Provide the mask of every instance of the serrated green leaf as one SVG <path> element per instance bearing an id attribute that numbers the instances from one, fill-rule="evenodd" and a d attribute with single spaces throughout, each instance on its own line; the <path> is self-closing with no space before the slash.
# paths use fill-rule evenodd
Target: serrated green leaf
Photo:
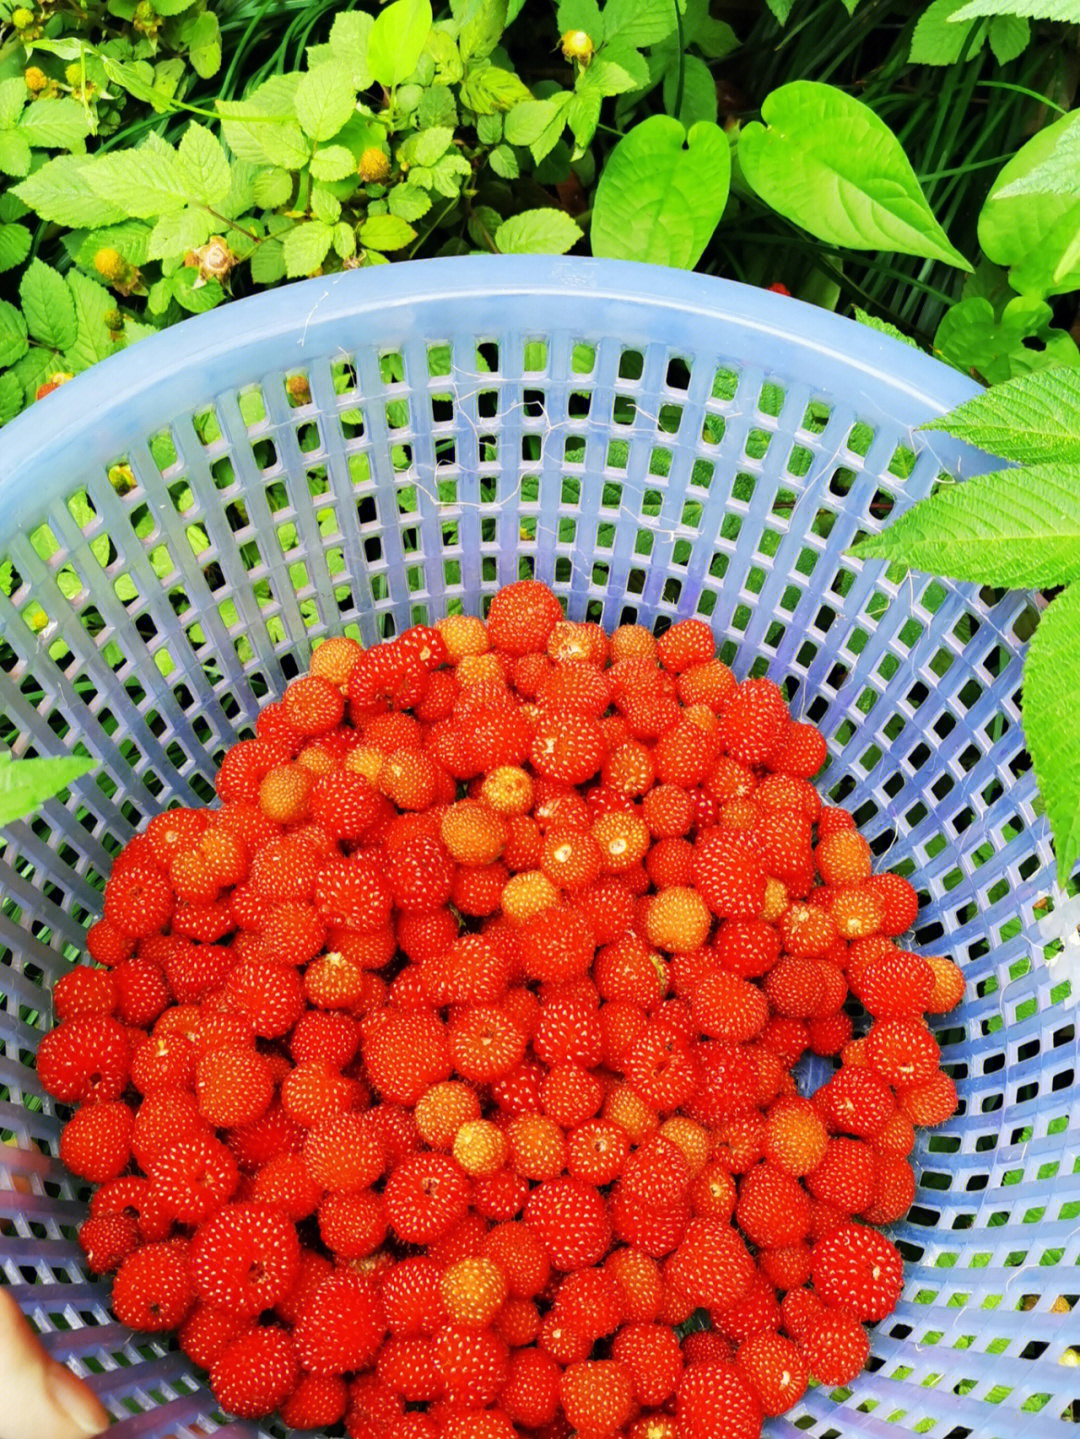
<path id="1" fill-rule="evenodd" d="M 989 44 L 996 60 L 1003 65 L 1018 57 L 1029 46 L 1031 35 L 1028 19 L 1011 14 L 997 16 L 991 20 L 989 27 Z"/>
<path id="2" fill-rule="evenodd" d="M 23 388 L 15 374 L 11 371 L 0 372 L 0 425 L 6 424 L 24 408 L 25 402 Z M 3 565 L 0 565 L 0 592 L 10 594 L 10 562 L 8 562 L 9 583 L 7 589 L 3 589 Z"/>
<path id="3" fill-rule="evenodd" d="M 462 103 L 479 115 L 507 112 L 520 102 L 531 98 L 531 93 L 518 76 L 512 72 L 483 61 L 481 66 L 473 66 L 460 87 Z"/>
<path id="4" fill-rule="evenodd" d="M 394 186 L 390 191 L 388 197 L 389 213 L 409 222 L 419 219 L 430 210 L 432 202 L 429 195 L 417 186 L 407 183 Z"/>
<path id="5" fill-rule="evenodd" d="M 176 161 L 179 178 L 189 200 L 197 204 L 215 205 L 225 197 L 230 187 L 230 173 L 228 160 L 220 141 L 205 127 L 195 122 L 190 122 L 176 151 Z"/>
<path id="6" fill-rule="evenodd" d="M 519 177 L 520 171 L 517 157 L 513 149 L 509 145 L 503 144 L 494 148 L 488 156 L 488 161 L 494 173 L 503 179 L 515 179 Z"/>
<path id="7" fill-rule="evenodd" d="M 87 368 L 111 352 L 114 343 L 104 317 L 115 305 L 115 300 L 108 290 L 77 270 L 72 269 L 65 278 L 74 303 L 77 321 L 77 335 L 74 343 L 65 354 L 71 361 L 69 368 L 78 370 Z"/>
<path id="8" fill-rule="evenodd" d="M 413 74 L 432 28 L 433 18 L 430 0 L 394 0 L 376 18 L 369 37 L 367 62 L 372 78 L 388 89 L 396 87 Z"/>
<path id="9" fill-rule="evenodd" d="M 329 48 L 336 58 L 348 65 L 352 82 L 357 91 L 367 90 L 373 81 L 368 65 L 368 50 L 371 31 L 375 21 L 373 15 L 360 11 L 346 11 L 336 15 L 329 36 Z"/>
<path id="10" fill-rule="evenodd" d="M 22 263 L 28 254 L 31 247 L 31 237 L 29 229 L 24 224 L 0 224 L 0 272 L 8 270 Z"/>
<path id="11" fill-rule="evenodd" d="M 61 275 L 54 269 L 36 258 L 27 268 L 22 278 L 19 291 L 20 301 L 30 336 L 36 341 L 53 349 L 64 350 L 74 344 L 77 330 L 76 319 L 73 301 Z"/>
<path id="12" fill-rule="evenodd" d="M 487 58 L 499 43 L 506 25 L 507 5 L 506 0 L 474 0 L 461 26 L 458 42 L 461 55 L 464 60 Z"/>
<path id="13" fill-rule="evenodd" d="M 431 128 L 439 126 L 455 127 L 458 119 L 456 104 L 451 90 L 446 85 L 435 85 L 425 90 L 417 110 L 417 123 L 423 128 Z"/>
<path id="14" fill-rule="evenodd" d="M 451 150 L 438 161 L 432 172 L 432 186 L 439 193 L 448 198 L 456 197 L 460 192 L 462 183 L 471 176 L 471 167 L 467 159 L 456 150 Z"/>
<path id="15" fill-rule="evenodd" d="M 216 100 L 216 106 L 223 119 L 222 129 L 225 140 L 234 155 L 258 165 L 270 164 L 292 170 L 300 169 L 308 160 L 312 146 L 295 118 L 296 93 L 301 77 L 297 72 L 272 76 L 242 101 Z"/>
<path id="16" fill-rule="evenodd" d="M 767 0 L 768 7 L 782 27 L 789 17 L 794 4 L 794 0 Z"/>
<path id="17" fill-rule="evenodd" d="M 453 130 L 448 127 L 435 127 L 422 131 L 416 136 L 415 145 L 416 162 L 422 166 L 433 166 L 447 150 L 453 139 Z"/>
<path id="18" fill-rule="evenodd" d="M 533 144 L 560 114 L 559 109 L 551 99 L 536 100 L 530 98 L 515 105 L 506 115 L 504 121 L 504 136 L 510 144 L 525 146 Z"/>
<path id="19" fill-rule="evenodd" d="M 92 270 L 94 266 L 94 257 L 101 248 L 108 247 L 116 249 L 128 263 L 137 266 L 143 265 L 148 257 L 147 247 L 151 229 L 146 223 L 133 220 L 125 220 L 116 225 L 97 228 L 84 232 L 73 254 L 76 263 L 85 269 Z"/>
<path id="20" fill-rule="evenodd" d="M 693 55 L 685 55 L 683 62 L 682 100 L 677 114 L 675 109 L 678 92 L 678 71 L 675 67 L 666 72 L 663 83 L 664 108 L 687 128 L 701 120 L 715 123 L 718 118 L 718 99 L 715 79 L 704 61 Z"/>
<path id="21" fill-rule="evenodd" d="M 37 389 L 49 372 L 55 368 L 55 357 L 51 352 L 36 347 L 27 352 L 12 368 L 11 372 L 16 378 L 23 390 L 25 405 L 33 402 Z"/>
<path id="22" fill-rule="evenodd" d="M 1080 112 L 1073 112 L 1036 133 L 1000 171 L 979 214 L 978 239 L 987 258 L 1016 272 L 1009 279 L 1024 292 L 1041 296 L 1070 287 L 1076 265 L 1070 257 L 1080 225 L 1080 191 L 1073 184 L 1076 158 L 1080 148 Z"/>
<path id="23" fill-rule="evenodd" d="M 137 218 L 153 218 L 184 208 L 189 200 L 189 177 L 181 167 L 176 152 L 152 132 L 140 148 L 113 152 L 98 157 L 87 173 L 89 183 L 94 192 L 104 199 L 115 199 L 128 215 Z"/>
<path id="24" fill-rule="evenodd" d="M 90 187 L 88 175 L 99 160 L 85 156 L 59 156 L 49 161 L 15 189 L 16 195 L 43 219 L 71 228 L 93 227 L 112 224 L 126 218 L 126 212 L 115 200 L 102 196 Z"/>
<path id="25" fill-rule="evenodd" d="M 1075 0 L 970 0 L 956 16 L 958 22 L 986 16 L 1010 15 L 1076 24 L 1079 18 Z"/>
<path id="26" fill-rule="evenodd" d="M 193 68 L 202 79 L 211 78 L 220 70 L 222 55 L 221 33 L 217 17 L 212 11 L 204 11 L 196 17 L 188 36 L 188 57 Z"/>
<path id="27" fill-rule="evenodd" d="M 617 38 L 637 47 L 655 44 L 675 32 L 678 24 L 675 0 L 607 0 L 604 12 L 605 38 L 609 42 Z"/>
<path id="28" fill-rule="evenodd" d="M 941 431 L 999 457 L 1024 464 L 1059 463 L 1080 464 L 1080 371 L 1074 368 L 1049 368 L 1008 381 L 985 391 L 941 417 L 923 425 L 922 429 Z"/>
<path id="29" fill-rule="evenodd" d="M 1004 199 L 1022 195 L 1040 194 L 1070 197 L 1080 195 L 1080 125 L 1073 124 L 1061 129 L 1059 138 L 1047 158 L 993 191 L 996 198 Z"/>
<path id="30" fill-rule="evenodd" d="M 67 95 L 52 100 L 35 103 L 24 111 L 19 121 L 18 132 L 33 148 L 58 148 L 73 150 L 80 146 L 90 131 L 90 122 L 86 109 L 78 102 Z"/>
<path id="31" fill-rule="evenodd" d="M 5 368 L 16 363 L 28 350 L 27 326 L 22 314 L 15 306 L 6 301 L 0 300 L 0 368 Z"/>
<path id="32" fill-rule="evenodd" d="M 25 82 L 20 75 L 0 80 L 0 128 L 7 128 L 16 124 L 29 99 L 29 94 Z"/>
<path id="33" fill-rule="evenodd" d="M 903 332 L 897 327 L 889 322 L 871 315 L 858 307 L 854 307 L 854 317 L 859 323 L 899 341 L 913 348 L 919 348 L 915 339 Z"/>
<path id="34" fill-rule="evenodd" d="M 430 57 L 435 65 L 435 82 L 442 86 L 450 86 L 458 83 L 464 75 L 464 65 L 454 37 L 447 27 L 447 22 L 439 22 L 433 26 L 424 44 L 422 53 Z"/>
<path id="35" fill-rule="evenodd" d="M 686 0 L 683 28 L 686 43 L 695 45 L 707 59 L 722 58 L 738 47 L 740 42 L 729 24 L 712 18 L 709 7 L 709 0 Z"/>
<path id="36" fill-rule="evenodd" d="M 153 0 L 153 10 L 159 15 L 166 17 L 177 15 L 190 8 L 195 0 Z"/>
<path id="37" fill-rule="evenodd" d="M 557 12 L 557 27 L 560 37 L 570 31 L 582 31 L 589 35 L 596 50 L 603 43 L 605 36 L 604 20 L 596 0 L 561 0 Z"/>
<path id="38" fill-rule="evenodd" d="M 610 97 L 643 88 L 649 84 L 649 68 L 638 50 L 613 45 L 604 47 L 603 51 L 578 77 L 575 88 L 579 94 L 592 94 L 599 97 Z"/>
<path id="39" fill-rule="evenodd" d="M 609 157 L 596 192 L 590 235 L 593 255 L 638 260 L 691 269 L 701 256 L 718 223 L 726 203 L 730 180 L 730 147 L 726 136 L 718 126 L 703 121 L 686 132 L 678 120 L 657 114 L 639 123 L 621 140 Z"/>
<path id="40" fill-rule="evenodd" d="M 930 210 L 914 172 L 898 140 L 880 118 L 865 104 L 830 85 L 798 80 L 771 92 L 761 107 L 764 124 L 753 122 L 742 129 L 738 151 L 743 176 L 752 189 L 777 211 L 818 238 L 853 249 L 880 249 L 935 258 L 970 272 L 971 265 L 951 244 Z"/>
<path id="41" fill-rule="evenodd" d="M 254 201 L 260 208 L 275 209 L 287 203 L 291 198 L 293 190 L 293 178 L 289 171 L 278 167 L 261 170 L 256 176 L 253 188 Z M 318 157 L 313 157 L 312 167 L 314 172 L 314 160 Z M 352 162 L 351 152 L 346 152 Z"/>
<path id="42" fill-rule="evenodd" d="M 316 141 L 327 141 L 338 133 L 355 111 L 356 96 L 349 68 L 342 62 L 335 62 L 304 73 L 300 78 L 296 93 L 296 115 L 306 134 Z"/>
<path id="43" fill-rule="evenodd" d="M 97 760 L 78 756 L 48 757 L 14 760 L 8 751 L 0 755 L 0 827 L 33 814 L 45 803 L 97 767 Z"/>
<path id="44" fill-rule="evenodd" d="M 1080 576 L 1080 466 L 1052 463 L 1017 469 L 1007 469 L 942 487 L 935 495 L 914 505 L 883 531 L 857 544 L 851 552 L 860 558 L 881 558 L 956 579 L 1012 588 L 1066 583 Z"/>
<path id="45" fill-rule="evenodd" d="M 602 100 L 600 94 L 580 94 L 575 94 L 566 112 L 567 123 L 574 139 L 577 152 L 583 152 L 591 142 L 599 122 L 602 108 Z"/>
<path id="46" fill-rule="evenodd" d="M 214 232 L 215 222 L 205 208 L 198 206 L 171 213 L 159 219 L 151 231 L 147 244 L 147 259 L 177 258 L 205 244 Z"/>
<path id="47" fill-rule="evenodd" d="M 354 255 L 356 250 L 356 239 L 354 227 L 346 221 L 340 221 L 334 226 L 333 239 L 333 248 L 339 258 L 346 259 Z"/>
<path id="48" fill-rule="evenodd" d="M 582 238 L 581 228 L 565 212 L 551 208 L 540 208 L 523 212 L 504 221 L 495 232 L 494 239 L 500 252 L 506 254 L 564 254 Z"/>
<path id="49" fill-rule="evenodd" d="M 341 204 L 333 194 L 323 186 L 315 185 L 312 189 L 310 199 L 310 208 L 314 217 L 332 226 L 341 218 Z"/>
<path id="50" fill-rule="evenodd" d="M 313 154 L 311 161 L 311 174 L 315 179 L 329 182 L 346 178 L 356 173 L 357 161 L 352 151 L 345 146 L 339 144 L 322 147 Z M 289 176 L 287 172 L 279 170 L 271 173 Z M 287 196 L 275 203 L 284 204 Z M 291 194 L 291 179 L 288 187 Z"/>
<path id="51" fill-rule="evenodd" d="M 12 223 L 22 218 L 29 212 L 27 207 L 11 190 L 0 192 L 0 223 Z"/>
<path id="52" fill-rule="evenodd" d="M 310 275 L 321 266 L 331 247 L 333 240 L 333 227 L 318 220 L 313 220 L 295 226 L 282 237 L 282 250 L 286 273 L 289 278 L 298 278 Z"/>
<path id="53" fill-rule="evenodd" d="M 253 281 L 259 284 L 272 285 L 285 278 L 286 273 L 282 242 L 275 238 L 265 240 L 253 253 L 250 264 L 250 272 Z"/>
<path id="54" fill-rule="evenodd" d="M 985 27 L 978 22 L 963 24 L 951 24 L 952 16 L 966 4 L 966 0 L 934 0 L 920 17 L 913 33 L 909 55 L 909 63 L 937 66 L 955 64 L 964 52 L 970 57 L 978 53 L 985 39 Z"/>
<path id="55" fill-rule="evenodd" d="M 401 249 L 415 239 L 416 232 L 411 225 L 398 216 L 389 214 L 378 216 L 371 216 L 360 226 L 359 241 L 366 248 L 380 252 L 391 252 Z"/>
<path id="56" fill-rule="evenodd" d="M 1023 684 L 1023 722 L 1026 741 L 1054 837 L 1059 882 L 1064 885 L 1080 855 L 1080 727 L 1076 723 L 1076 694 L 1080 679 L 1080 587 L 1072 585 L 1054 599 L 1041 616 L 1031 640 L 1025 662 Z"/>
<path id="57" fill-rule="evenodd" d="M 31 163 L 31 152 L 28 140 L 19 129 L 0 130 L 0 172 L 18 179 L 28 174 Z"/>

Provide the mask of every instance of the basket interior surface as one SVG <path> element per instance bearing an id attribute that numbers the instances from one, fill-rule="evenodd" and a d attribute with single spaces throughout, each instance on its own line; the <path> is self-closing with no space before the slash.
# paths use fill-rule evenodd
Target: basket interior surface
<path id="1" fill-rule="evenodd" d="M 1080 1397 L 1069 1346 L 1080 1339 L 1080 1166 L 1077 1159 L 1076 906 L 1054 887 L 1050 846 L 1018 720 L 1022 648 L 1038 615 L 1031 596 L 995 594 L 851 559 L 845 549 L 938 482 L 990 467 L 983 457 L 915 427 L 973 392 L 967 380 L 872 331 L 769 294 L 703 278 L 615 263 L 494 258 L 417 264 L 315 280 L 199 318 L 98 366 L 47 401 L 4 431 L 0 511 L 0 738 L 20 753 L 89 752 L 101 765 L 69 794 L 0 838 L 0 1080 L 2 1275 L 58 1356 L 91 1376 L 124 1435 L 197 1435 L 214 1431 L 213 1400 L 184 1356 L 164 1343 L 135 1340 L 108 1313 L 108 1289 L 85 1272 L 74 1232 L 84 1210 L 79 1188 L 55 1158 L 59 1122 L 36 1080 L 32 1053 L 50 1021 L 49 987 L 78 956 L 113 852 L 158 808 L 210 801 L 216 760 L 305 663 L 313 640 L 343 630 L 369 642 L 456 609 L 477 612 L 499 585 L 530 574 L 552 583 L 571 617 L 662 626 L 686 614 L 706 617 L 735 672 L 784 679 L 795 715 L 818 724 L 830 744 L 821 790 L 853 810 L 883 867 L 909 874 L 923 898 L 914 946 L 950 954 L 966 969 L 967 999 L 937 1030 L 962 1101 L 956 1117 L 917 1141 L 918 1195 L 909 1217 L 892 1229 L 908 1260 L 900 1307 L 872 1333 L 872 1366 L 847 1391 L 812 1390 L 798 1410 L 765 1426 L 770 1437 L 921 1434 L 947 1439 L 1061 1435 Z M 233 1423 L 233 1439 L 266 1431 Z"/>

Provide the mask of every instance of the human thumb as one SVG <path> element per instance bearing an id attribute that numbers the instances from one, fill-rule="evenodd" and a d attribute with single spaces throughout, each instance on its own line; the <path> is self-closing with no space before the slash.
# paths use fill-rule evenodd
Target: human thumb
<path id="1" fill-rule="evenodd" d="M 99 1434 L 109 1426 L 110 1416 L 87 1385 L 63 1365 L 49 1357 L 27 1321 L 10 1295 L 0 1289 L 0 1393 L 4 1397 L 0 1413 L 0 1439 L 82 1439 Z"/>

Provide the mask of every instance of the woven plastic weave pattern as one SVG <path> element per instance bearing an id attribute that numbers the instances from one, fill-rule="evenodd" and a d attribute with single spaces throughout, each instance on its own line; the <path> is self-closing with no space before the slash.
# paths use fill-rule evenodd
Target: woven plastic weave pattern
<path id="1" fill-rule="evenodd" d="M 955 956 L 969 981 L 964 1005 L 938 1031 L 962 1100 L 958 1115 L 917 1143 L 917 1204 L 894 1232 L 908 1256 L 903 1302 L 872 1336 L 872 1368 L 847 1391 L 815 1390 L 768 1435 L 1041 1438 L 1073 1433 L 1080 1373 L 1061 1359 L 1080 1336 L 1080 1209 L 1075 960 L 1076 913 L 1053 887 L 1050 848 L 1018 722 L 1022 647 L 1036 617 L 1035 603 L 852 561 L 845 548 L 936 483 L 989 467 L 984 457 L 914 427 L 972 393 L 963 377 L 871 331 L 779 297 L 699 277 L 612 263 L 498 258 L 419 263 L 305 283 L 198 319 L 102 364 L 4 430 L 0 510 L 0 734 L 18 752 L 61 753 L 78 744 L 101 762 L 98 771 L 0 841 L 0 1067 L 2 1273 L 57 1355 L 92 1375 L 124 1438 L 212 1433 L 213 1400 L 179 1352 L 132 1337 L 109 1317 L 106 1288 L 85 1273 L 75 1238 L 80 1190 L 55 1159 L 58 1123 L 33 1071 L 33 1049 L 49 1021 L 48 987 L 76 959 L 113 851 L 158 807 L 209 801 L 215 760 L 304 664 L 314 638 L 344 629 L 369 642 L 458 607 L 474 611 L 503 583 L 532 573 L 554 585 L 571 617 L 661 624 L 695 613 L 708 619 L 733 669 L 786 678 L 794 713 L 821 726 L 831 755 L 820 786 L 854 811 L 883 866 L 911 874 L 923 898 L 915 944 Z M 233 1439 L 267 1431 L 233 1423 Z"/>

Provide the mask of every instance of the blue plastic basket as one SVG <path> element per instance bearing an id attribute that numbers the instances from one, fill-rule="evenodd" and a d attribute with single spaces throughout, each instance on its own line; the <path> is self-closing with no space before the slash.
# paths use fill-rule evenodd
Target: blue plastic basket
<path id="1" fill-rule="evenodd" d="M 313 280 L 197 318 L 96 367 L 3 431 L 0 489 L 0 710 L 17 753 L 87 749 L 101 768 L 0 843 L 0 956 L 7 967 L 1 1026 L 6 1147 L 0 1160 L 4 1276 L 55 1354 L 89 1376 L 126 1436 L 203 1435 L 215 1429 L 212 1400 L 183 1354 L 135 1339 L 109 1316 L 106 1286 L 87 1276 L 73 1232 L 82 1212 L 77 1186 L 55 1158 L 58 1123 L 34 1075 L 33 1050 L 49 1020 L 45 990 L 79 955 L 111 851 L 162 805 L 206 801 L 218 754 L 304 663 L 314 638 L 347 628 L 367 642 L 458 606 L 474 612 L 499 585 L 533 572 L 553 585 L 573 618 L 652 623 L 705 615 L 739 675 L 761 667 L 792 682 L 793 710 L 822 727 L 831 751 L 823 788 L 854 811 L 884 865 L 913 874 L 923 898 L 916 941 L 964 964 L 968 997 L 938 1035 L 962 1097 L 956 1117 L 918 1140 L 916 1206 L 894 1230 L 908 1257 L 903 1302 L 873 1335 L 872 1369 L 845 1391 L 813 1390 L 799 1409 L 766 1427 L 770 1436 L 1060 1436 L 1077 1403 L 1080 1271 L 1076 1003 L 1067 981 L 1078 914 L 1053 886 L 1050 847 L 1018 721 L 1021 652 L 1038 604 L 846 558 L 855 536 L 927 492 L 938 477 L 986 469 L 984 457 L 914 428 L 973 393 L 964 377 L 873 331 L 785 298 L 698 276 L 606 261 L 488 258 L 426 262 Z M 234 1423 L 234 1439 L 265 1431 Z"/>

